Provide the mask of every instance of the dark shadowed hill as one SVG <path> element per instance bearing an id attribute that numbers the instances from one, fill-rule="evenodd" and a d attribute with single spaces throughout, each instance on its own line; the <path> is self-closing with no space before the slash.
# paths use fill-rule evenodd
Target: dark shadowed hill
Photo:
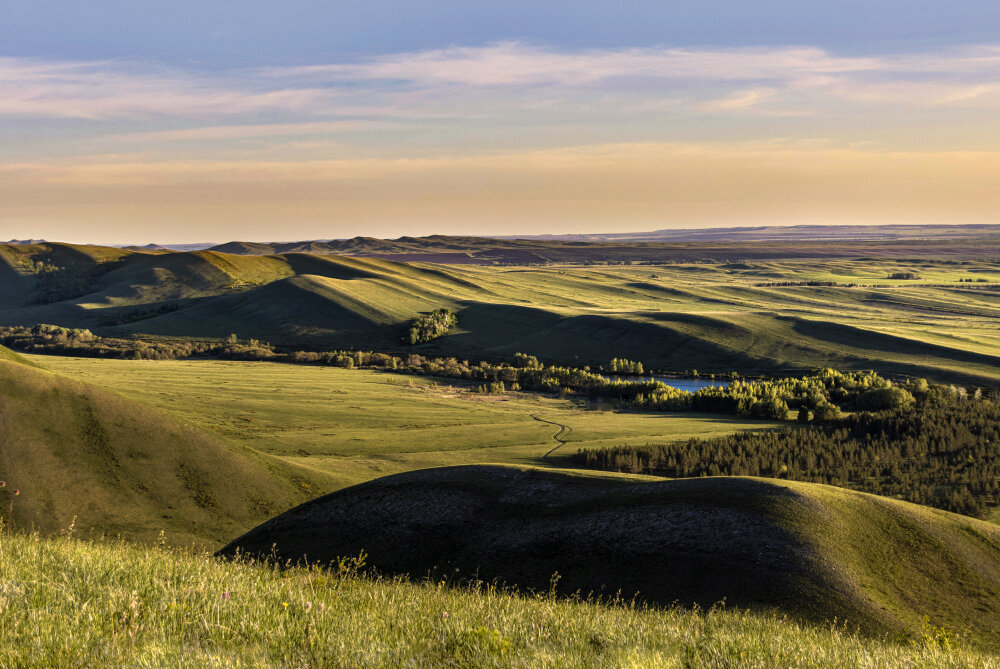
<path id="1" fill-rule="evenodd" d="M 729 606 L 775 609 L 815 622 L 837 617 L 874 634 L 919 628 L 921 616 L 994 646 L 1000 639 L 1000 531 L 995 526 L 916 505 L 820 485 L 740 478 L 713 478 L 667 481 L 623 475 L 584 475 L 579 472 L 496 466 L 471 466 L 417 471 L 380 479 L 327 495 L 274 518 L 223 548 L 222 553 L 325 562 L 366 551 L 371 564 L 382 572 L 437 577 L 495 579 L 537 590 L 548 590 L 554 572 L 559 574 L 559 591 L 633 595 L 652 602 L 710 605 L 724 599 Z"/>
<path id="2" fill-rule="evenodd" d="M 22 491 L 13 504 L 15 527 L 53 534 L 75 525 L 76 531 L 154 541 L 161 531 L 169 542 L 216 545 L 275 513 L 307 498 L 314 481 L 294 468 L 219 440 L 151 407 L 110 392 L 26 364 L 24 359 L 0 347 L 0 479 Z M 1 510 L 6 523 L 7 508 Z"/>

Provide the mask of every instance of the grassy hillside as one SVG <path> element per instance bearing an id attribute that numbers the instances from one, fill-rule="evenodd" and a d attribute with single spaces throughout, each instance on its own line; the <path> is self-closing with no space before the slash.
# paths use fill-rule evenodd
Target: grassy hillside
<path id="1" fill-rule="evenodd" d="M 70 255 L 67 246 L 7 247 L 0 254 L 0 273 L 8 273 L 0 324 L 53 323 L 113 335 L 141 334 L 176 337 L 224 337 L 232 332 L 292 348 L 325 349 L 355 347 L 402 351 L 401 339 L 410 319 L 443 307 L 457 314 L 459 324 L 450 334 L 412 349 L 421 352 L 476 358 L 506 358 L 519 350 L 565 364 L 603 364 L 617 356 L 640 360 L 649 368 L 768 373 L 830 366 L 842 369 L 874 368 L 883 373 L 914 375 L 967 384 L 1000 384 L 1000 265 L 968 254 L 954 260 L 914 241 L 910 257 L 794 260 L 746 259 L 685 264 L 609 266 L 492 267 L 396 263 L 382 259 L 290 253 L 246 256 L 209 251 L 182 253 L 132 253 L 116 249 L 95 260 L 96 246 Z M 909 273 L 921 277 L 914 280 L 886 278 Z M 38 263 L 48 263 L 53 271 L 37 270 Z"/>
<path id="2" fill-rule="evenodd" d="M 48 356 L 29 357 L 66 376 L 121 392 L 167 412 L 221 438 L 328 476 L 331 484 L 315 494 L 397 472 L 443 465 L 494 462 L 537 464 L 562 462 L 579 448 L 644 444 L 776 427 L 776 422 L 690 413 L 675 414 L 619 412 L 531 394 L 483 396 L 461 386 L 438 385 L 439 380 L 362 370 L 266 363 L 205 360 L 157 361 L 110 360 Z M 568 446 L 556 450 L 556 433 Z"/>
<path id="3" fill-rule="evenodd" d="M 657 610 L 552 599 L 511 597 L 490 589 L 472 590 L 301 570 L 281 571 L 240 563 L 222 563 L 207 557 L 122 544 L 86 543 L 63 537 L 38 541 L 27 536 L 0 537 L 0 607 L 0 666 L 62 669 L 67 666 L 270 667 L 402 666 L 415 667 L 690 667 L 696 669 L 754 667 L 929 669 L 994 667 L 999 660 L 929 627 L 904 644 L 858 637 L 839 627 L 803 627 L 786 619 L 725 609 L 692 613 L 677 609 Z"/>
<path id="4" fill-rule="evenodd" d="M 0 345 L 0 362 L 16 363 L 27 366 L 42 369 L 43 366 L 34 362 L 28 358 Z"/>
<path id="5" fill-rule="evenodd" d="M 557 571 L 561 592 L 637 593 L 647 601 L 710 604 L 725 599 L 730 606 L 782 611 L 807 620 L 846 619 L 867 632 L 897 634 L 919 629 L 923 615 L 992 648 L 1000 645 L 1000 530 L 986 523 L 885 498 L 813 484 L 742 478 L 710 478 L 668 481 L 633 476 L 494 466 L 424 470 L 380 479 L 316 499 L 267 522 L 225 547 L 222 552 L 324 562 L 365 550 L 374 566 L 389 573 L 434 574 L 495 579 L 544 591 Z"/>
<path id="6" fill-rule="evenodd" d="M 35 529 L 49 535 L 75 525 L 77 530 L 150 541 L 156 539 L 162 530 L 169 542 L 217 545 L 277 512 L 312 496 L 317 489 L 329 489 L 327 479 L 317 472 L 309 472 L 231 444 L 140 402 L 27 364 L 0 347 L 0 478 L 21 491 L 13 507 L 13 524 L 18 530 Z M 9 523 L 6 507 L 2 517 Z"/>

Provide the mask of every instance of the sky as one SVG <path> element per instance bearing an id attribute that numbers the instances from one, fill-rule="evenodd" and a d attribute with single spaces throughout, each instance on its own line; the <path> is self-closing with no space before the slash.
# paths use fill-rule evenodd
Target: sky
<path id="1" fill-rule="evenodd" d="M 668 228 L 821 224 L 1000 223 L 1000 2 L 759 0 L 482 2 L 467 0 L 270 1 L 0 0 L 0 237 L 116 244 L 291 240 L 436 234 L 526 234 L 636 231 Z"/>

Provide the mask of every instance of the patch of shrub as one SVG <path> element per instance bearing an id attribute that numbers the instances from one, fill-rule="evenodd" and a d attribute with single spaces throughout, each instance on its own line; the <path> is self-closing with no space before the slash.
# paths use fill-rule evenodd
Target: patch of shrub
<path id="1" fill-rule="evenodd" d="M 442 308 L 436 310 L 430 314 L 413 319 L 403 339 L 404 343 L 411 345 L 427 342 L 445 335 L 451 328 L 457 325 L 457 316 L 446 309 Z"/>

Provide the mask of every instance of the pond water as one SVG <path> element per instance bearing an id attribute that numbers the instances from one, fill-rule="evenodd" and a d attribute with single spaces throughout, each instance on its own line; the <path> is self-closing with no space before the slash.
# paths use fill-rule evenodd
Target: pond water
<path id="1" fill-rule="evenodd" d="M 694 392 L 702 388 L 709 387 L 724 387 L 728 385 L 729 381 L 716 381 L 705 379 L 678 378 L 659 376 L 606 376 L 609 380 L 632 381 L 642 381 L 655 380 L 677 389 L 689 392 Z"/>

